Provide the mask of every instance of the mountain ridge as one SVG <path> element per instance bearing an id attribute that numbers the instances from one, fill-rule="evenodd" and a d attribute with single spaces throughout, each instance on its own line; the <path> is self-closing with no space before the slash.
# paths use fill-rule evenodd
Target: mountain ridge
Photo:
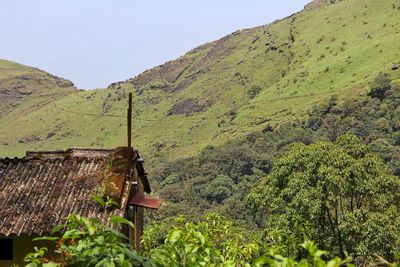
<path id="1" fill-rule="evenodd" d="M 185 54 L 171 60 L 169 60 L 161 64 L 147 70 L 131 78 L 130 78 L 116 82 L 111 83 L 107 88 L 112 87 L 116 84 L 119 84 L 125 82 L 130 82 L 134 83 L 134 79 L 140 79 L 140 77 L 146 73 L 155 69 L 161 68 L 174 62 L 183 59 L 187 55 L 193 54 L 200 50 L 205 49 L 211 46 L 212 47 L 218 43 L 242 32 L 250 31 L 258 28 L 262 28 L 278 23 L 282 21 L 293 17 L 300 13 L 305 11 L 323 7 L 334 4 L 338 2 L 337 0 L 314 0 L 309 3 L 305 5 L 303 9 L 290 15 L 283 18 L 274 20 L 273 22 L 258 26 L 249 28 L 241 29 L 235 31 L 222 37 L 219 39 L 201 44 L 185 53 Z"/>

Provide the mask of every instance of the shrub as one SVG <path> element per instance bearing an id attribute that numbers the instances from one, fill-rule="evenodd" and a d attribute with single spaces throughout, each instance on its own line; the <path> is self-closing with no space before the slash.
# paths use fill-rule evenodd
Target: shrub
<path id="1" fill-rule="evenodd" d="M 247 92 L 247 94 L 250 100 L 251 99 L 252 99 L 256 97 L 261 91 L 261 87 L 257 86 L 255 86 L 253 85 Z"/>
<path id="2" fill-rule="evenodd" d="M 173 227 L 167 234 L 163 244 L 154 244 L 153 237 L 158 231 L 153 231 L 152 227 L 161 228 L 155 225 L 147 229 L 144 235 L 144 240 L 145 254 L 151 256 L 156 266 L 228 266 L 232 267 L 239 266 L 320 266 L 336 266 L 336 267 L 349 265 L 350 257 L 343 260 L 339 258 L 335 258 L 327 262 L 324 260 L 329 257 L 327 252 L 318 249 L 316 245 L 310 241 L 297 243 L 297 240 L 286 240 L 303 252 L 303 256 L 297 260 L 293 257 L 282 255 L 283 250 L 272 242 L 261 241 L 260 235 L 250 241 L 242 230 L 235 228 L 232 223 L 225 218 L 215 213 L 211 213 L 202 218 L 199 222 L 192 222 L 188 221 L 182 217 L 176 219 Z M 275 237 L 279 238 L 277 234 Z"/>
<path id="3" fill-rule="evenodd" d="M 389 75 L 385 73 L 386 74 L 382 74 L 382 73 L 378 75 L 370 85 L 370 91 L 368 95 L 372 97 L 377 98 L 381 100 L 385 97 L 385 92 L 391 89 L 392 85 L 391 84 L 391 80 Z"/>

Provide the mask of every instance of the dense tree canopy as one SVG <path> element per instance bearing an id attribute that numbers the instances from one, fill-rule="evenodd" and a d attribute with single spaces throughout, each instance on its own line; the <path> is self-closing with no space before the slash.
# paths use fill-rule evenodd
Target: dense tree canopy
<path id="1" fill-rule="evenodd" d="M 392 175 L 388 168 L 380 158 L 373 153 L 353 135 L 347 134 L 338 138 L 336 143 L 324 142 L 319 142 L 307 146 L 299 143 L 292 146 L 275 164 L 273 171 L 265 179 L 247 198 L 248 205 L 255 213 L 256 219 L 267 228 L 277 228 L 292 231 L 291 221 L 293 217 L 300 216 L 310 225 L 311 238 L 323 247 L 328 248 L 342 255 L 347 252 L 356 257 L 365 260 L 367 256 L 375 253 L 389 257 L 393 257 L 395 253 L 400 251 L 400 209 L 400 178 Z"/>

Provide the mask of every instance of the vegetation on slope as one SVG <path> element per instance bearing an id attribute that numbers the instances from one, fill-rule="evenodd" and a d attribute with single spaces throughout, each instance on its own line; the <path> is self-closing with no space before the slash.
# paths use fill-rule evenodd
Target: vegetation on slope
<path id="1" fill-rule="evenodd" d="M 8 146 L 0 144 L 0 156 L 22 155 L 27 149 L 52 149 L 73 146 L 115 146 L 125 144 L 125 123 L 126 97 L 128 92 L 134 92 L 134 144 L 150 158 L 152 165 L 165 160 L 181 158 L 197 154 L 201 149 L 210 144 L 217 145 L 245 136 L 251 132 L 264 129 L 270 125 L 274 126 L 303 117 L 311 107 L 326 100 L 333 94 L 337 95 L 340 101 L 349 97 L 355 97 L 367 91 L 367 84 L 381 71 L 391 71 L 395 80 L 399 78 L 400 70 L 391 70 L 392 64 L 399 63 L 400 48 L 396 43 L 400 35 L 398 28 L 400 15 L 399 5 L 391 0 L 376 1 L 372 0 L 344 0 L 328 5 L 317 5 L 272 24 L 235 32 L 219 40 L 196 48 L 176 60 L 164 64 L 126 81 L 113 84 L 105 90 L 87 91 L 69 95 L 24 116 L 15 115 L 0 119 L 0 134 Z M 21 139 L 34 134 L 37 139 L 25 144 L 17 143 Z"/>
<path id="2" fill-rule="evenodd" d="M 270 126 L 259 132 L 253 133 L 242 139 L 230 142 L 222 146 L 209 146 L 201 151 L 198 156 L 159 165 L 152 169 L 153 185 L 156 191 L 167 200 L 167 204 L 161 212 L 153 215 L 152 219 L 161 219 L 183 213 L 194 218 L 201 214 L 206 210 L 218 211 L 241 224 L 245 224 L 250 228 L 257 228 L 259 223 L 251 219 L 251 213 L 244 204 L 245 196 L 271 171 L 275 161 L 285 152 L 290 144 L 299 142 L 307 145 L 317 141 L 331 141 L 335 142 L 337 137 L 346 133 L 353 133 L 366 144 L 370 150 L 379 155 L 389 167 L 392 174 L 399 176 L 400 172 L 400 111 L 400 86 L 392 84 L 386 75 L 379 75 L 376 80 L 370 85 L 371 89 L 370 93 L 355 100 L 349 99 L 339 104 L 334 96 L 325 103 L 315 107 L 311 110 L 308 118 L 302 121 L 287 123 L 276 129 Z"/>

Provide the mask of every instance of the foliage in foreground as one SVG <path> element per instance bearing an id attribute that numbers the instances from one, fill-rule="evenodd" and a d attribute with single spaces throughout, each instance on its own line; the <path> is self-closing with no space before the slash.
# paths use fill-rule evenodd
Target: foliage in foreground
<path id="1" fill-rule="evenodd" d="M 310 241 L 293 244 L 299 247 L 303 257 L 301 258 L 282 256 L 283 247 L 274 243 L 271 238 L 263 240 L 263 235 L 254 235 L 250 237 L 246 236 L 243 231 L 234 227 L 232 222 L 217 214 L 208 214 L 201 221 L 197 222 L 188 221 L 182 217 L 176 219 L 173 223 L 173 229 L 166 233 L 164 230 L 172 224 L 155 224 L 149 227 L 146 231 L 143 239 L 144 253 L 152 258 L 156 266 L 267 266 L 339 266 L 350 265 L 350 257 L 343 260 L 337 257 L 327 261 L 328 253 L 320 250 Z M 163 231 L 166 236 L 165 240 L 162 244 L 158 244 L 159 236 Z"/>
<path id="2" fill-rule="evenodd" d="M 346 265 L 351 266 L 349 257 L 343 260 L 337 257 L 327 261 L 328 253 L 317 248 L 311 240 L 296 245 L 303 250 L 303 258 L 298 260 L 294 257 L 286 257 L 281 254 L 281 247 L 270 242 L 262 242 L 260 238 L 256 238 L 251 241 L 247 239 L 242 231 L 235 228 L 231 222 L 216 214 L 210 214 L 199 222 L 189 222 L 181 217 L 175 220 L 173 229 L 166 233 L 166 237 L 162 244 L 156 243 L 159 228 L 152 226 L 147 230 L 143 240 L 144 252 L 150 259 L 140 255 L 124 242 L 125 237 L 118 232 L 108 228 L 95 219 L 91 219 L 74 214 L 69 216 L 66 224 L 62 227 L 66 230 L 61 237 L 49 237 L 39 238 L 43 240 L 51 240 L 57 242 L 57 247 L 54 253 L 56 257 L 49 259 L 45 257 L 47 248 L 40 248 L 26 256 L 27 266 L 33 267 L 88 266 L 193 266 L 302 266 L 336 267 Z M 111 216 L 110 221 L 113 225 L 131 224 L 122 218 Z M 60 230 L 61 226 L 54 229 L 54 233 Z"/>

